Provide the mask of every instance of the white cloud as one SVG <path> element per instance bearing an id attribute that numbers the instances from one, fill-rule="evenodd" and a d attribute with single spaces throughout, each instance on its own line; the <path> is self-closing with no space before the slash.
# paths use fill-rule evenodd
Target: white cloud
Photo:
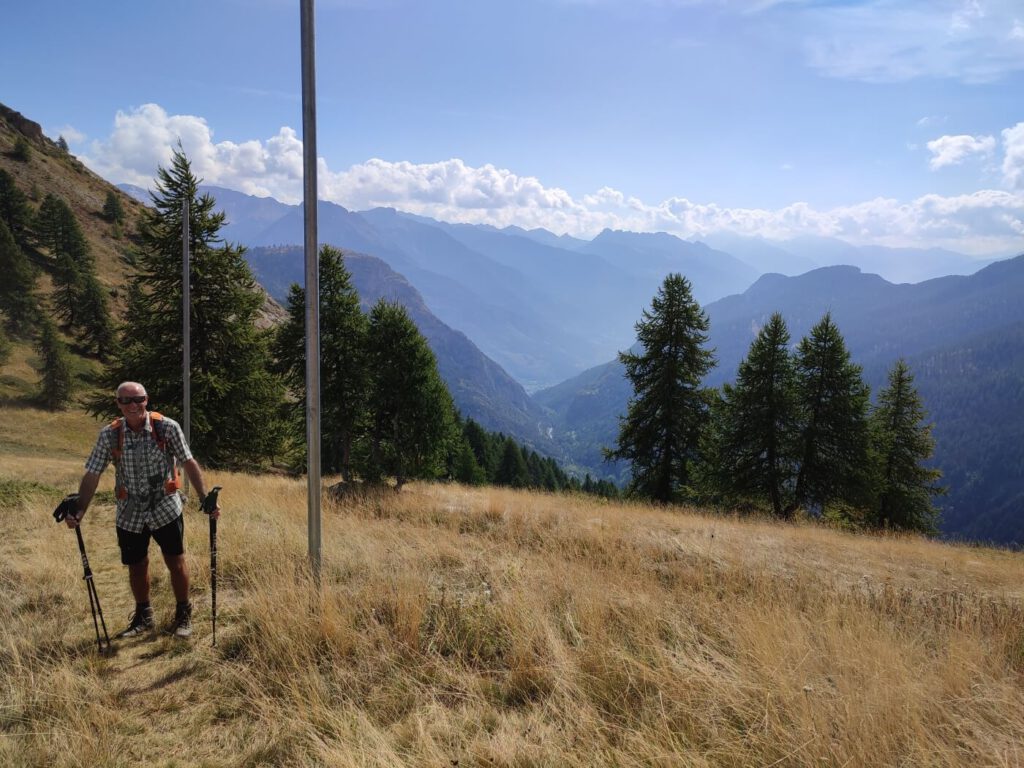
<path id="1" fill-rule="evenodd" d="M 296 202 L 301 199 L 302 159 L 302 144 L 293 129 L 283 126 L 277 135 L 265 141 L 250 140 L 239 144 L 229 141 L 214 143 L 212 130 L 203 118 L 189 115 L 168 115 L 160 105 L 147 104 L 127 112 L 117 112 L 113 133 L 105 140 L 92 142 L 89 153 L 81 158 L 100 174 L 112 180 L 150 187 L 157 166 L 169 166 L 173 149 L 179 141 L 192 162 L 193 172 L 206 183 L 228 187 L 259 196 L 273 196 L 285 202 Z"/>
<path id="2" fill-rule="evenodd" d="M 85 134 L 68 124 L 67 124 L 53 132 L 47 132 L 48 136 L 62 137 L 71 145 L 79 144 L 86 139 Z"/>
<path id="3" fill-rule="evenodd" d="M 1005 183 L 1012 189 L 1024 189 L 1024 122 L 1019 122 L 1014 127 L 1002 130 L 1004 153 L 1002 168 Z"/>
<path id="4" fill-rule="evenodd" d="M 1020 251 L 1024 235 L 1024 177 L 1024 122 L 1002 132 L 1005 155 L 1003 170 L 1010 190 L 984 190 L 957 196 L 926 195 L 909 202 L 882 198 L 822 211 L 802 201 L 776 210 L 725 207 L 715 203 L 697 203 L 680 196 L 650 203 L 608 186 L 577 198 L 559 187 L 546 186 L 541 180 L 488 164 L 475 168 L 456 158 L 424 164 L 373 159 L 336 172 L 320 157 L 318 172 L 321 197 L 354 210 L 388 206 L 448 221 L 543 229 L 590 238 L 605 228 L 669 232 L 684 237 L 701 237 L 720 230 L 781 240 L 804 234 L 841 237 L 855 243 L 922 247 L 939 246 L 977 255 L 1002 254 Z M 93 144 L 90 156 L 82 158 L 96 171 L 115 182 L 127 181 L 149 188 L 158 164 L 167 165 L 179 137 L 197 175 L 210 183 L 295 204 L 302 198 L 302 145 L 294 130 L 285 127 L 267 140 L 213 142 L 213 132 L 202 117 L 168 115 L 161 107 L 151 104 L 117 116 L 111 136 Z M 953 137 L 933 149 L 936 158 L 951 158 L 958 152 L 993 151 L 993 137 Z"/>
<path id="5" fill-rule="evenodd" d="M 933 156 L 928 162 L 933 171 L 946 166 L 959 164 L 967 157 L 974 154 L 991 155 L 996 145 L 995 138 L 991 136 L 946 135 L 927 143 L 927 147 Z"/>
<path id="6" fill-rule="evenodd" d="M 1013 25 L 1010 35 L 1011 40 L 1024 40 L 1024 23 L 1017 19 L 1015 19 Z"/>

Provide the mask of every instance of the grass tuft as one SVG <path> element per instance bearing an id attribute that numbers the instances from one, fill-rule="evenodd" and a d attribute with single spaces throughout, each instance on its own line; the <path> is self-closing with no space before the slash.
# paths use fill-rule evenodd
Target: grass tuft
<path id="1" fill-rule="evenodd" d="M 210 587 L 205 517 L 191 509 L 185 514 L 197 636 L 188 644 L 163 636 L 118 642 L 115 657 L 99 658 L 74 538 L 48 516 L 79 462 L 64 458 L 11 461 L 0 453 L 0 683 L 0 764 L 14 766 L 95 764 L 421 766 L 743 766 L 747 765 L 1008 766 L 1024 764 L 1024 556 L 1004 551 L 948 545 L 911 537 L 863 536 L 806 525 L 710 516 L 700 511 L 451 485 L 411 484 L 402 490 L 366 489 L 324 498 L 323 564 L 319 590 L 308 568 L 304 480 L 209 473 L 224 488 L 219 532 L 218 644 L 210 647 Z M 83 528 L 110 632 L 120 628 L 133 607 L 114 539 L 112 498 L 99 497 Z M 154 554 L 154 608 L 167 619 L 174 608 L 166 575 Z"/>

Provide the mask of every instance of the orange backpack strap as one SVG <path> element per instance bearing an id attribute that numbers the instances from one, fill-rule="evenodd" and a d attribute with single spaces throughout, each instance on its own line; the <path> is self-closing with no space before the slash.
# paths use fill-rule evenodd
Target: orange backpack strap
<path id="1" fill-rule="evenodd" d="M 151 411 L 149 414 L 154 438 L 159 448 L 166 453 L 168 452 L 166 433 L 166 427 L 163 421 L 164 417 L 159 412 Z M 172 469 L 169 478 L 164 485 L 165 494 L 169 495 L 179 490 L 182 486 L 180 479 L 177 463 L 174 456 L 170 456 L 170 460 Z"/>
<path id="2" fill-rule="evenodd" d="M 116 466 L 123 454 L 124 435 L 123 422 L 123 417 L 118 417 L 111 422 L 109 426 L 113 431 L 115 438 L 114 442 L 110 449 L 113 461 Z"/>
<path id="3" fill-rule="evenodd" d="M 166 428 L 162 416 L 159 412 L 151 411 L 149 415 L 154 439 L 159 449 L 166 454 L 168 452 L 166 434 Z M 110 449 L 115 468 L 123 454 L 124 436 L 124 418 L 118 417 L 109 425 L 117 437 Z M 169 477 L 164 484 L 164 490 L 167 495 L 173 494 L 181 488 L 180 476 L 175 458 L 170 456 L 171 469 L 168 473 Z M 118 485 L 116 493 L 118 499 L 127 499 L 128 493 L 125 487 Z"/>

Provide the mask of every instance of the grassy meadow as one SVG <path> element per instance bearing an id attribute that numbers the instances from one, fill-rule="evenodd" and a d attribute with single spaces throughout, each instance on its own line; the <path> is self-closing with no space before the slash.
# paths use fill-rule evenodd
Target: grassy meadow
<path id="1" fill-rule="evenodd" d="M 63 494 L 75 489 L 97 424 L 84 416 L 0 407 L 0 766 L 60 766 L 1013 766 L 1024 765 L 1024 555 L 999 550 L 942 544 L 917 538 L 856 536 L 806 524 L 786 525 L 586 498 L 415 483 L 401 492 L 323 501 L 323 581 L 318 592 L 307 567 L 305 480 L 209 472 L 224 488 L 219 532 L 218 645 L 211 647 L 207 523 L 192 503 L 185 519 L 196 612 L 192 642 L 161 636 L 116 642 L 113 657 L 98 657 L 75 536 L 49 516 Z M 117 552 L 109 470 L 82 529 L 110 634 L 124 627 L 133 605 Z M 174 613 L 169 583 L 154 548 L 153 599 L 159 623 Z"/>

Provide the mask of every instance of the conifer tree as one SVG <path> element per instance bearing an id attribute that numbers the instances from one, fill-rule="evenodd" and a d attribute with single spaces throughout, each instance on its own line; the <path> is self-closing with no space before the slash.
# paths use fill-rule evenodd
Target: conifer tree
<path id="1" fill-rule="evenodd" d="M 870 502 L 868 438 L 868 415 L 869 389 L 861 379 L 861 367 L 852 363 L 843 336 L 827 313 L 799 344 L 796 357 L 797 389 L 800 404 L 799 469 L 795 485 L 793 506 L 823 510 L 832 502 L 863 510 Z"/>
<path id="2" fill-rule="evenodd" d="M 85 237 L 70 207 L 60 198 L 50 193 L 44 198 L 36 215 L 34 228 L 38 244 L 49 252 L 54 261 L 53 280 L 54 284 L 53 303 L 57 314 L 66 325 L 76 329 L 80 324 L 78 316 L 87 275 L 94 274 L 94 265 Z"/>
<path id="3" fill-rule="evenodd" d="M 449 443 L 455 438 L 454 408 L 450 395 L 437 370 L 436 358 L 404 308 L 381 299 L 371 310 L 369 320 L 368 360 L 370 373 L 369 402 L 370 442 L 363 475 L 371 480 L 382 480 L 385 475 L 395 476 L 398 489 L 410 478 L 436 477 L 443 471 Z"/>
<path id="4" fill-rule="evenodd" d="M 102 210 L 103 215 L 106 220 L 113 224 L 123 224 L 125 217 L 125 212 L 118 194 L 112 190 L 108 190 Z"/>
<path id="5" fill-rule="evenodd" d="M 50 410 L 65 409 L 70 402 L 73 390 L 73 379 L 70 366 L 70 358 L 66 345 L 60 338 L 56 325 L 50 319 L 42 321 L 37 347 L 42 360 L 41 401 L 43 406 Z"/>
<path id="6" fill-rule="evenodd" d="M 81 297 L 84 287 L 84 277 L 72 256 L 66 252 L 56 254 L 52 276 L 53 284 L 53 291 L 51 295 L 51 301 L 56 314 L 66 327 L 76 327 L 79 322 L 79 312 L 81 305 Z"/>
<path id="7" fill-rule="evenodd" d="M 189 200 L 191 290 L 191 435 L 193 454 L 211 466 L 251 467 L 278 453 L 282 432 L 277 413 L 284 393 L 280 379 L 269 372 L 269 337 L 256 328 L 255 321 L 264 300 L 243 257 L 244 248 L 224 243 L 219 234 L 225 214 L 214 212 L 215 200 L 209 195 L 198 196 L 198 180 L 192 173 L 189 161 L 180 149 L 174 152 L 170 168 L 159 168 L 151 210 L 143 215 L 140 230 L 141 245 L 134 258 L 136 273 L 129 287 L 128 306 L 116 356 L 103 374 L 110 391 L 123 379 L 140 381 L 147 387 L 152 407 L 180 420 L 182 408 L 182 220 L 185 200 Z M 106 413 L 110 408 L 107 392 L 89 404 L 94 412 Z"/>
<path id="8" fill-rule="evenodd" d="M 320 302 L 320 362 L 321 454 L 322 467 L 329 472 L 340 472 L 346 482 L 351 480 L 355 442 L 366 416 L 369 376 L 366 360 L 367 350 L 368 320 L 361 310 L 358 296 L 339 250 L 322 245 L 319 256 Z M 302 446 L 299 465 L 305 468 L 305 390 L 306 366 L 305 343 L 305 290 L 297 284 L 292 284 L 287 301 L 288 318 L 278 329 L 273 347 L 278 368 L 296 399 L 290 408 L 289 420 L 295 444 Z"/>
<path id="9" fill-rule="evenodd" d="M 508 437 L 504 442 L 501 455 L 495 474 L 495 484 L 516 488 L 527 488 L 530 484 L 530 475 L 527 462 L 520 447 L 512 438 Z"/>
<path id="10" fill-rule="evenodd" d="M 103 358 L 113 346 L 114 330 L 105 293 L 97 278 L 95 263 L 87 241 L 74 213 L 64 200 L 49 193 L 44 199 L 36 216 L 35 230 L 40 246 L 49 250 L 54 261 L 52 302 L 57 313 L 87 350 Z"/>
<path id="11" fill-rule="evenodd" d="M 473 418 L 467 418 L 464 423 L 463 431 L 472 450 L 477 463 L 480 467 L 489 481 L 493 478 L 499 457 L 496 443 L 491 438 L 488 432 L 481 427 Z"/>
<path id="12" fill-rule="evenodd" d="M 25 337 L 31 333 L 40 315 L 38 299 L 35 293 L 36 273 L 4 222 L 0 220 L 0 302 L 0 311 L 4 312 L 6 328 L 12 336 Z"/>
<path id="13" fill-rule="evenodd" d="M 450 471 L 452 479 L 458 482 L 469 485 L 483 485 L 487 480 L 485 472 L 479 465 L 473 450 L 464 432 L 459 438 L 454 449 Z"/>
<path id="14" fill-rule="evenodd" d="M 642 350 L 637 354 L 626 352 L 618 356 L 635 391 L 626 415 L 621 417 L 617 448 L 605 451 L 605 459 L 628 459 L 632 464 L 631 493 L 663 502 L 675 501 L 687 493 L 700 436 L 708 415 L 708 396 L 700 383 L 715 363 L 712 351 L 704 348 L 709 326 L 706 314 L 693 298 L 689 281 L 679 274 L 669 274 L 636 328 Z"/>
<path id="15" fill-rule="evenodd" d="M 0 327 L 0 366 L 4 365 L 9 360 L 12 350 L 12 346 L 1 324 Z"/>
<path id="16" fill-rule="evenodd" d="M 788 495 L 797 466 L 797 415 L 796 376 L 789 349 L 790 335 L 781 314 L 775 313 L 760 331 L 740 365 L 735 386 L 725 385 L 716 430 L 716 483 L 730 499 L 754 499 L 767 502 L 775 516 L 783 516 L 789 504 Z"/>
<path id="17" fill-rule="evenodd" d="M 56 257 L 60 254 L 66 254 L 71 258 L 80 272 L 95 272 L 95 265 L 87 241 L 74 213 L 65 201 L 59 197 L 51 193 L 46 195 L 36 215 L 34 227 L 39 245 L 49 250 L 52 256 Z"/>
<path id="18" fill-rule="evenodd" d="M 107 360 L 113 349 L 116 338 L 115 326 L 110 314 L 107 293 L 94 273 L 88 273 L 80 277 L 80 289 L 76 336 L 89 352 L 93 353 L 101 360 Z"/>
<path id="19" fill-rule="evenodd" d="M 31 157 L 31 148 L 27 140 L 24 136 L 18 136 L 11 152 L 11 156 L 16 160 L 23 162 L 28 162 Z"/>
<path id="20" fill-rule="evenodd" d="M 876 464 L 877 494 L 875 522 L 880 527 L 933 533 L 937 530 L 938 512 L 931 500 L 934 496 L 943 494 L 946 490 L 937 484 L 942 475 L 939 470 L 925 467 L 922 463 L 931 457 L 934 447 L 930 424 L 924 423 L 927 416 L 921 399 L 913 383 L 913 377 L 905 361 L 900 358 L 889 372 L 887 387 L 879 394 L 878 403 L 871 416 L 871 440 Z"/>
<path id="21" fill-rule="evenodd" d="M 17 186 L 13 177 L 6 170 L 0 169 L 0 221 L 6 225 L 10 233 L 19 246 L 24 247 L 28 244 L 28 237 L 31 226 L 32 216 L 26 196 Z"/>

